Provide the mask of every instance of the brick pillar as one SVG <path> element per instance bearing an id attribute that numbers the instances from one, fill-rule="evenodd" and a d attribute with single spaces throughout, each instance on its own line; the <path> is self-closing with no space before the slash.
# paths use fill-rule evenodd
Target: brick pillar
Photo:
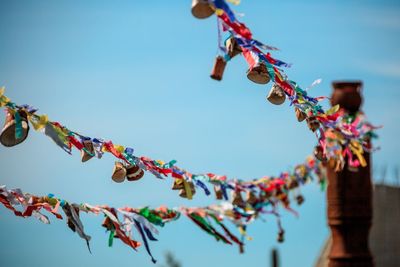
<path id="1" fill-rule="evenodd" d="M 331 230 L 332 240 L 332 245 L 329 257 L 329 267 L 351 267 L 355 266 L 369 267 L 374 265 L 368 242 L 372 218 L 372 196 L 370 155 L 367 153 L 364 155 L 368 165 L 364 168 L 360 167 L 356 170 L 349 170 L 346 158 L 346 164 L 341 172 L 335 172 L 332 168 L 327 167 L 328 184 L 327 191 L 327 206 L 328 223 Z M 332 105 L 338 104 L 348 112 L 353 113 L 358 111 L 362 102 L 361 92 L 362 82 L 333 82 L 333 92 L 331 100 Z"/>

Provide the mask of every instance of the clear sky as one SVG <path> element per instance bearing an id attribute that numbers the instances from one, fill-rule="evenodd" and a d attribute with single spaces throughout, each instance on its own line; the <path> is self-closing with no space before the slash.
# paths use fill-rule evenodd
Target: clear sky
<path id="1" fill-rule="evenodd" d="M 190 1 L 93 1 L 25 1 L 1 0 L 0 5 L 0 85 L 6 86 L 7 95 L 16 102 L 32 104 L 54 119 L 79 132 L 95 137 L 103 137 L 134 148 L 137 154 L 165 160 L 176 159 L 180 165 L 194 172 L 213 172 L 245 179 L 277 174 L 303 161 L 312 150 L 316 140 L 305 124 L 297 123 L 293 110 L 288 105 L 274 106 L 264 99 L 270 87 L 253 84 L 246 77 L 247 65 L 241 56 L 229 62 L 222 83 L 209 78 L 217 47 L 216 17 L 198 21 L 190 13 Z M 399 99 L 400 63 L 400 4 L 396 1 L 308 1 L 288 0 L 252 1 L 244 0 L 235 10 L 246 15 L 241 19 L 251 28 L 256 39 L 280 48 L 275 57 L 294 64 L 286 73 L 304 87 L 321 77 L 324 83 L 310 91 L 312 95 L 331 95 L 330 81 L 338 79 L 360 79 L 364 81 L 364 110 L 374 124 L 383 124 L 378 143 L 382 148 L 373 157 L 375 169 L 398 164 L 400 125 Z M 115 184 L 110 177 L 114 160 L 109 156 L 82 164 L 78 152 L 71 156 L 64 153 L 46 137 L 32 130 L 26 142 L 13 148 L 0 147 L 1 183 L 37 194 L 53 193 L 70 201 L 119 206 L 168 205 L 207 205 L 215 200 L 200 195 L 193 201 L 182 200 L 170 189 L 170 181 L 160 181 L 150 175 L 135 183 Z M 316 184 L 310 184 L 301 191 L 307 199 L 302 207 L 296 207 L 300 218 L 283 211 L 283 223 L 286 230 L 286 243 L 276 244 L 275 218 L 253 224 L 248 232 L 255 240 L 248 242 L 245 255 L 239 255 L 237 248 L 218 243 L 185 218 L 164 227 L 159 236 L 159 241 L 151 244 L 154 255 L 162 262 L 165 251 L 172 251 L 184 266 L 268 266 L 270 248 L 279 247 L 282 266 L 311 266 L 328 234 L 325 212 L 325 195 Z M 107 247 L 107 236 L 101 226 L 102 217 L 83 215 L 86 230 L 92 237 L 92 255 L 88 253 L 84 242 L 67 228 L 64 221 L 52 221 L 52 225 L 44 225 L 32 218 L 26 219 L 17 218 L 2 206 L 0 210 L 1 248 L 1 265 L 11 267 L 34 266 L 153 266 L 143 247 L 137 254 L 117 240 L 112 248 Z"/>

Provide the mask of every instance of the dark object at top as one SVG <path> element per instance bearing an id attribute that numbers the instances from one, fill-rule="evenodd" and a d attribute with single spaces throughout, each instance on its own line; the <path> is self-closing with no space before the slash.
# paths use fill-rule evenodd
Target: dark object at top
<path id="1" fill-rule="evenodd" d="M 334 81 L 332 83 L 333 91 L 331 99 L 331 105 L 333 106 L 339 104 L 341 108 L 343 108 L 350 113 L 354 113 L 358 111 L 362 103 L 361 91 L 362 85 L 363 85 L 361 81 Z"/>

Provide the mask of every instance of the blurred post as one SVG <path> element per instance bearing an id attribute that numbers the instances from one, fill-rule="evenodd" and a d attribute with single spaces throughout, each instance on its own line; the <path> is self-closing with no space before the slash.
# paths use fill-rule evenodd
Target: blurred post
<path id="1" fill-rule="evenodd" d="M 271 266 L 274 267 L 279 267 L 279 257 L 278 252 L 276 248 L 273 248 L 271 251 Z"/>
<path id="2" fill-rule="evenodd" d="M 355 170 L 348 167 L 347 160 L 344 169 L 339 172 L 335 172 L 333 168 L 327 167 L 328 184 L 327 193 L 327 206 L 328 223 L 331 230 L 332 240 L 332 245 L 329 257 L 329 267 L 359 266 L 367 267 L 374 266 L 373 260 L 368 243 L 372 217 L 372 200 L 371 167 L 369 152 L 364 154 L 368 167 L 360 167 Z M 332 105 L 338 104 L 348 112 L 353 113 L 358 111 L 362 102 L 361 92 L 362 82 L 333 82 L 333 92 L 331 100 Z"/>

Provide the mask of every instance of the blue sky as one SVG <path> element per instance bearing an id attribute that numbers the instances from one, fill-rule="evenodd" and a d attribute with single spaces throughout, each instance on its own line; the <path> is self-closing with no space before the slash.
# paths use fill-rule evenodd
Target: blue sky
<path id="1" fill-rule="evenodd" d="M 77 131 L 92 136 L 103 137 L 135 148 L 137 154 L 167 160 L 177 158 L 179 165 L 195 172 L 214 172 L 244 179 L 277 174 L 303 161 L 315 145 L 315 138 L 306 125 L 297 123 L 294 113 L 288 105 L 274 106 L 265 101 L 269 88 L 251 83 L 246 77 L 247 65 L 241 56 L 229 62 L 222 82 L 212 81 L 209 76 L 217 48 L 216 18 L 197 20 L 190 14 L 190 1 L 1 1 L 0 5 L 0 85 L 6 86 L 8 96 L 18 103 L 32 104 L 54 119 Z M 235 10 L 246 15 L 242 19 L 252 30 L 255 38 L 280 48 L 275 57 L 294 64 L 287 72 L 290 77 L 305 87 L 320 77 L 324 82 L 311 90 L 311 95 L 331 95 L 330 81 L 340 79 L 360 79 L 364 81 L 364 109 L 373 123 L 384 125 L 377 143 L 382 149 L 373 155 L 375 171 L 384 165 L 393 166 L 398 164 L 400 125 L 399 99 L 400 63 L 400 5 L 395 1 L 243 1 Z M 32 131 L 27 141 L 13 148 L 0 148 L 1 183 L 37 194 L 53 193 L 70 201 L 119 206 L 168 205 L 207 205 L 215 200 L 200 195 L 193 201 L 182 200 L 170 189 L 170 181 L 160 181 L 149 175 L 137 183 L 115 184 L 110 177 L 114 160 L 110 157 L 81 164 L 77 151 L 72 157 L 64 153 L 43 135 Z M 311 266 L 328 234 L 325 216 L 325 195 L 316 184 L 309 184 L 302 191 L 307 201 L 298 209 L 299 219 L 283 211 L 283 223 L 286 230 L 286 243 L 277 244 L 274 218 L 253 224 L 248 233 L 255 239 L 248 243 L 246 254 L 239 255 L 236 248 L 217 243 L 185 218 L 161 228 L 160 241 L 152 244 L 153 254 L 162 262 L 164 251 L 172 251 L 184 266 L 268 266 L 270 248 L 279 247 L 282 266 Z M 0 207 L 0 227 L 2 235 L 1 256 L 4 266 L 40 266 L 54 264 L 61 266 L 107 266 L 111 264 L 153 266 L 143 247 L 138 254 L 116 241 L 113 248 L 107 248 L 107 237 L 100 225 L 102 218 L 83 215 L 87 233 L 92 236 L 92 256 L 88 252 L 83 241 L 66 227 L 65 222 L 53 220 L 51 225 L 44 225 L 33 219 L 16 218 L 10 212 Z"/>

